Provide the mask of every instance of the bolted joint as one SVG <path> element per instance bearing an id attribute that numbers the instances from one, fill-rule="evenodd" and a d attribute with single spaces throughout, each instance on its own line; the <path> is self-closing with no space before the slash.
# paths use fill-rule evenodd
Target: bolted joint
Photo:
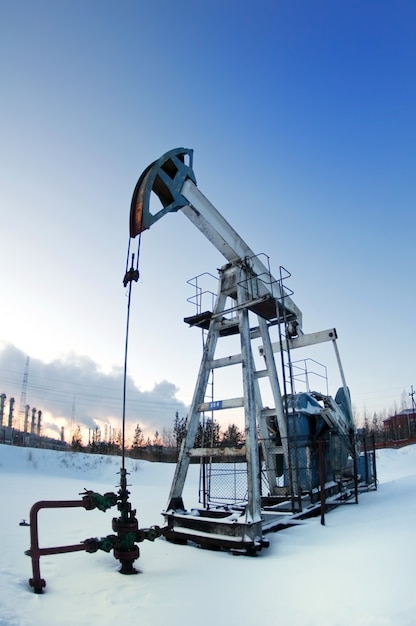
<path id="1" fill-rule="evenodd" d="M 46 581 L 42 578 L 38 578 L 35 580 L 34 578 L 30 578 L 29 581 L 29 585 L 33 588 L 35 593 L 38 594 L 42 594 L 43 590 L 46 586 Z"/>
<path id="2" fill-rule="evenodd" d="M 116 505 L 118 499 L 117 495 L 111 492 L 108 492 L 102 495 L 91 490 L 87 490 L 82 494 L 83 496 L 84 508 L 87 510 L 91 510 L 97 508 L 104 512 L 108 509 Z"/>
<path id="3" fill-rule="evenodd" d="M 82 499 L 83 505 L 86 510 L 92 510 L 96 508 L 96 505 L 93 498 L 89 495 L 83 495 Z M 85 493 L 88 494 L 88 492 Z"/>
<path id="4" fill-rule="evenodd" d="M 135 533 L 138 529 L 138 522 L 137 518 L 133 517 L 126 520 L 120 517 L 121 518 L 112 518 L 112 527 L 113 531 L 119 533 L 117 534 L 123 535 L 129 533 Z"/>
<path id="5" fill-rule="evenodd" d="M 109 535 L 101 538 L 92 538 L 86 539 L 83 543 L 85 547 L 85 551 L 89 553 L 94 553 L 100 550 L 107 552 L 109 552 L 113 549 L 117 542 L 117 537 L 113 535 Z"/>
<path id="6" fill-rule="evenodd" d="M 132 544 L 129 550 L 123 549 L 114 548 L 114 556 L 117 560 L 124 561 L 133 561 L 139 558 L 140 552 L 138 546 Z"/>
<path id="7" fill-rule="evenodd" d="M 161 536 L 162 532 L 159 526 L 152 526 L 152 527 L 139 530 L 136 535 L 136 540 L 137 542 L 141 542 L 145 540 L 153 541 L 157 538 Z"/>
<path id="8" fill-rule="evenodd" d="M 90 538 L 85 540 L 81 543 L 83 543 L 85 547 L 85 551 L 89 553 L 93 553 L 97 552 L 99 547 L 98 544 L 98 540 L 95 538 Z"/>

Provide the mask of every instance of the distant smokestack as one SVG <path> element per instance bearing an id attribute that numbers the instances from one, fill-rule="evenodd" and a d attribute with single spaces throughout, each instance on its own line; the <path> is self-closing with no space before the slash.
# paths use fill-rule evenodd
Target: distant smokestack
<path id="1" fill-rule="evenodd" d="M 25 406 L 24 423 L 24 427 L 23 429 L 26 434 L 28 431 L 29 415 L 30 407 L 28 404 Z"/>
<path id="2" fill-rule="evenodd" d="M 13 427 L 13 411 L 14 407 L 15 399 L 12 397 L 9 402 L 9 412 L 8 423 L 8 427 L 11 428 Z"/>
<path id="3" fill-rule="evenodd" d="M 0 427 L 4 426 L 3 425 L 4 409 L 6 397 L 6 393 L 5 395 L 4 393 L 0 395 Z"/>
<path id="4" fill-rule="evenodd" d="M 31 434 L 35 434 L 35 430 L 36 414 L 36 408 L 32 408 L 31 425 Z"/>
<path id="5" fill-rule="evenodd" d="M 60 438 L 63 443 L 65 440 L 64 432 L 65 430 L 63 425 L 61 428 L 61 434 Z"/>
<path id="6" fill-rule="evenodd" d="M 42 412 L 40 409 L 38 412 L 37 430 L 37 435 L 40 436 L 41 434 L 41 424 Z"/>

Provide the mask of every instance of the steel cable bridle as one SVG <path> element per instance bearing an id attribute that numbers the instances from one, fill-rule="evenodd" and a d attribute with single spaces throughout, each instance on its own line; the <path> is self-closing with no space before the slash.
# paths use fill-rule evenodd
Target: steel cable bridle
<path id="1" fill-rule="evenodd" d="M 139 278 L 139 272 L 138 268 L 140 249 L 141 235 L 139 236 L 136 263 L 136 267 L 134 264 L 136 254 L 132 253 L 131 264 L 130 269 L 128 269 L 128 265 L 130 253 L 130 238 L 129 240 L 126 264 L 126 270 L 123 282 L 124 287 L 128 286 L 127 301 L 127 315 L 126 324 L 125 343 L 124 362 L 123 385 L 122 419 L 122 473 L 125 474 L 125 437 L 126 415 L 126 397 L 127 375 L 128 344 L 129 338 L 130 309 L 131 305 L 131 295 L 132 283 L 133 281 L 137 282 Z"/>

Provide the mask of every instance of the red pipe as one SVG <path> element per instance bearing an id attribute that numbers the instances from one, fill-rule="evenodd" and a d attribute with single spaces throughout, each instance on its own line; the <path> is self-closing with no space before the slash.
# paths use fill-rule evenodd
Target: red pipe
<path id="1" fill-rule="evenodd" d="M 33 577 L 29 581 L 30 586 L 33 587 L 35 593 L 42 593 L 43 589 L 46 585 L 45 580 L 41 578 L 39 561 L 41 556 L 46 555 L 72 552 L 85 550 L 85 544 L 83 543 L 72 545 L 44 548 L 39 548 L 38 523 L 38 513 L 41 509 L 50 508 L 48 509 L 82 507 L 87 509 L 94 508 L 91 504 L 90 499 L 86 497 L 81 500 L 55 501 L 40 501 L 34 504 L 30 511 L 30 526 L 31 548 L 25 553 L 31 557 Z"/>

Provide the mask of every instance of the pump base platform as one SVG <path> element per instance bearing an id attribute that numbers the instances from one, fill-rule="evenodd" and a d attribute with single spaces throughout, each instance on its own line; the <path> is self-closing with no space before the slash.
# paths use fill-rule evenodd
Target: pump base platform
<path id="1" fill-rule="evenodd" d="M 161 530 L 161 534 L 170 542 L 181 544 L 193 543 L 207 549 L 228 551 L 250 555 L 256 554 L 270 545 L 264 536 L 270 532 L 276 532 L 301 523 L 308 518 L 321 515 L 323 508 L 320 498 L 320 490 L 316 489 L 312 494 L 306 494 L 294 502 L 282 497 L 266 497 L 262 499 L 261 521 L 253 522 L 246 519 L 245 507 L 194 508 L 189 511 L 181 510 L 171 510 L 163 512 L 166 524 Z M 351 502 L 355 496 L 355 488 L 352 483 L 346 484 L 341 490 L 338 483 L 330 482 L 325 484 L 325 498 L 324 511 L 326 512 L 343 503 Z M 368 490 L 368 485 L 361 485 L 357 490 Z"/>
<path id="2" fill-rule="evenodd" d="M 246 518 L 244 510 L 227 508 L 219 508 L 217 509 L 193 509 L 189 511 L 171 511 L 163 513 L 166 521 L 166 526 L 162 528 L 162 534 L 167 540 L 175 543 L 184 544 L 191 542 L 208 549 L 217 550 L 226 550 L 251 554 L 256 553 L 269 544 L 263 540 L 262 521 L 250 522 Z"/>

